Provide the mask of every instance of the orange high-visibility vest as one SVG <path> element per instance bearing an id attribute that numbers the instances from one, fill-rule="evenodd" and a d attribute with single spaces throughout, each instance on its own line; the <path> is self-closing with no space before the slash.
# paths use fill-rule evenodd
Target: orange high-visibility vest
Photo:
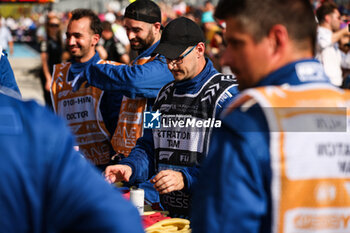
<path id="1" fill-rule="evenodd" d="M 68 62 L 55 65 L 51 89 L 51 95 L 55 113 L 66 120 L 73 133 L 76 137 L 76 141 L 80 152 L 95 165 L 100 165 L 109 163 L 112 149 L 108 131 L 105 126 L 100 111 L 100 102 L 103 95 L 103 91 L 92 86 L 85 88 L 85 82 L 77 92 L 72 92 L 71 82 L 68 81 L 68 73 L 71 63 Z M 100 62 L 105 62 L 101 60 Z"/>
<path id="2" fill-rule="evenodd" d="M 249 89 L 230 107 L 248 108 L 257 103 L 261 106 L 267 120 L 270 134 L 270 152 L 272 175 L 272 232 L 287 233 L 318 232 L 350 232 L 350 140 L 349 121 L 350 93 L 326 84 L 306 84 L 297 86 L 271 86 Z"/>
<path id="3" fill-rule="evenodd" d="M 131 150 L 136 144 L 137 139 L 143 135 L 143 113 L 146 109 L 147 99 L 145 98 L 130 98 L 123 96 L 118 122 L 116 129 L 112 137 L 111 141 L 114 149 L 117 154 L 122 154 L 127 157 L 130 154 Z M 136 64 L 142 65 L 153 60 L 155 57 L 148 57 L 146 58 L 141 58 L 136 61 Z"/>

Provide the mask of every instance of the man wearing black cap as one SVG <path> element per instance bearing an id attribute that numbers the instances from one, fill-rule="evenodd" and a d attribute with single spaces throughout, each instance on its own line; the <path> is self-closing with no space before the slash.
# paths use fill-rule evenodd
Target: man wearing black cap
<path id="1" fill-rule="evenodd" d="M 128 157 L 122 160 L 119 165 L 106 167 L 106 178 L 112 182 L 124 180 L 131 183 L 148 179 L 152 175 L 157 174 L 151 181 L 161 196 L 161 203 L 172 216 L 188 217 L 189 209 L 191 205 L 191 194 L 193 185 L 197 178 L 199 165 L 206 156 L 208 148 L 210 135 L 212 128 L 221 126 L 221 122 L 214 119 L 219 113 L 223 105 L 237 94 L 237 85 L 233 76 L 220 74 L 215 69 L 211 61 L 204 56 L 205 49 L 203 32 L 197 24 L 186 18 L 182 17 L 172 21 L 165 27 L 159 44 L 154 52 L 164 55 L 163 62 L 167 64 L 175 79 L 175 80 L 162 88 L 153 107 L 153 117 L 161 116 L 160 127 L 152 130 L 146 130 L 144 136 L 139 139 L 136 146 Z"/>
<path id="2" fill-rule="evenodd" d="M 93 64 L 89 65 L 73 84 L 75 90 L 79 89 L 80 85 L 85 81 L 94 86 L 106 91 L 118 91 L 124 93 L 119 115 L 118 123 L 115 127 L 112 143 L 115 152 L 123 157 L 128 156 L 131 150 L 136 144 L 136 140 L 143 135 L 142 119 L 143 111 L 147 110 L 151 110 L 155 99 L 161 87 L 174 80 L 166 65 L 151 55 L 158 44 L 161 36 L 160 32 L 161 26 L 161 11 L 157 4 L 150 0 L 137 0 L 129 5 L 125 10 L 124 19 L 124 23 L 130 43 L 132 49 L 137 50 L 139 54 L 137 58 L 133 61 L 131 66 L 124 65 L 120 66 L 108 63 L 101 64 Z M 146 187 L 146 198 L 155 200 L 157 197 L 149 197 Z"/>

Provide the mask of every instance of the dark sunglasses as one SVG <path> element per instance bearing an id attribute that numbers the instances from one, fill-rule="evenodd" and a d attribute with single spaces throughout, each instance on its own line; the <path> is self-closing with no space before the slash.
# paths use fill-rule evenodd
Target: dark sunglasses
<path id="1" fill-rule="evenodd" d="M 49 27 L 57 27 L 58 29 L 59 25 L 60 24 L 55 24 L 51 23 L 50 22 Z"/>

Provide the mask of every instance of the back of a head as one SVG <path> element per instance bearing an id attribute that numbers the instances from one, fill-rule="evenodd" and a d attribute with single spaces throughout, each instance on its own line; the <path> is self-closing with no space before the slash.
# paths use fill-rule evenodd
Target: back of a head
<path id="1" fill-rule="evenodd" d="M 161 12 L 159 7 L 157 4 L 150 0 L 136 0 L 127 7 L 124 14 L 124 18 L 128 18 L 132 19 L 149 23 L 152 23 L 161 22 Z"/>
<path id="2" fill-rule="evenodd" d="M 220 0 L 216 9 L 215 16 L 220 19 L 226 19 L 232 17 L 239 20 L 241 27 L 253 37 L 256 42 L 267 36 L 272 27 L 277 24 L 282 24 L 287 28 L 289 37 L 291 38 L 300 49 L 311 49 L 314 51 L 316 40 L 316 34 L 317 26 L 312 7 L 309 0 L 266 0 L 262 1 L 252 0 Z"/>
<path id="3" fill-rule="evenodd" d="M 94 32 L 92 33 L 97 34 L 101 36 L 102 30 L 102 25 L 100 20 L 98 17 L 92 10 L 88 9 L 78 8 L 80 9 L 76 9 L 71 12 L 72 16 L 70 20 L 71 21 L 80 19 L 86 17 L 90 19 L 90 29 Z"/>
<path id="4" fill-rule="evenodd" d="M 335 10 L 337 9 L 337 5 L 335 3 L 331 2 L 326 2 L 321 5 L 321 6 L 317 8 L 316 12 L 316 16 L 319 23 L 320 24 L 324 23 L 326 15 L 330 14 Z"/>

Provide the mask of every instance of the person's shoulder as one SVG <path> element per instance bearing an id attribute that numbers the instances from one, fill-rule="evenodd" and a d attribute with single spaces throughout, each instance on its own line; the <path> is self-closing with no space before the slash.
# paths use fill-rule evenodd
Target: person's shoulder
<path id="1" fill-rule="evenodd" d="M 68 69 L 74 62 L 71 60 L 67 61 L 66 61 L 59 63 L 53 65 L 57 68 L 55 69 L 62 69 L 66 68 Z"/>
<path id="2" fill-rule="evenodd" d="M 268 127 L 267 123 L 262 107 L 256 101 L 252 100 L 250 102 L 246 102 L 241 104 L 238 103 L 240 100 L 239 96 L 225 106 L 226 107 L 222 113 L 221 112 L 220 118 L 225 126 L 239 134 L 248 132 L 252 133 L 253 132 L 259 133 L 260 132 L 268 132 Z"/>
<path id="3" fill-rule="evenodd" d="M 169 93 L 171 92 L 171 89 L 175 88 L 175 85 L 176 81 L 174 80 L 170 82 L 163 86 L 160 90 L 158 94 L 158 97 L 161 93 L 165 93 L 164 92 L 168 94 Z"/>
<path id="4" fill-rule="evenodd" d="M 223 112 L 220 117 L 222 123 L 219 131 L 227 133 L 224 135 L 230 135 L 230 137 L 224 140 L 228 140 L 235 145 L 236 148 L 240 148 L 244 150 L 248 149 L 253 153 L 255 158 L 263 164 L 269 164 L 269 146 L 270 134 L 267 121 L 264 113 L 264 109 L 256 102 L 250 106 L 246 106 L 242 105 L 230 111 Z"/>
<path id="5" fill-rule="evenodd" d="M 65 131 L 66 127 L 64 122 L 60 119 L 51 111 L 32 100 L 28 101 L 25 101 L 2 94 L 0 94 L 0 106 L 3 117 L 7 117 L 4 115 L 7 115 L 15 125 L 27 128 L 31 128 L 37 132 L 43 132 L 43 136 L 50 132 L 59 132 Z"/>
<path id="6" fill-rule="evenodd" d="M 7 57 L 7 54 L 5 50 L 3 50 L 3 49 L 0 45 L 0 59 L 4 58 L 2 57 Z"/>
<path id="7" fill-rule="evenodd" d="M 318 26 L 317 31 L 317 35 L 319 36 L 332 35 L 333 32 L 329 29 L 321 26 Z"/>
<path id="8" fill-rule="evenodd" d="M 7 52 L 5 50 L 4 51 L 0 45 L 0 63 L 4 64 L 5 63 L 9 64 L 7 56 L 8 56 Z"/>
<path id="9" fill-rule="evenodd" d="M 230 74 L 214 73 L 214 75 L 210 78 L 212 83 L 214 83 L 228 90 L 225 92 L 228 92 L 234 96 L 235 96 L 239 93 L 237 80 L 235 76 Z"/>

